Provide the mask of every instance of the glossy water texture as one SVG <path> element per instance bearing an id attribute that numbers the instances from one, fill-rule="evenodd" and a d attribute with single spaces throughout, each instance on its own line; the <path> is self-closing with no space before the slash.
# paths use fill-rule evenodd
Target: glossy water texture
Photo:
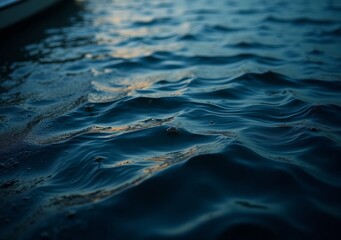
<path id="1" fill-rule="evenodd" d="M 0 239 L 329 239 L 340 239 L 341 211 L 341 74 L 341 1 L 197 0 L 134 1 L 85 0 L 66 3 L 16 33 L 2 38 L 1 48 L 0 113 Z"/>

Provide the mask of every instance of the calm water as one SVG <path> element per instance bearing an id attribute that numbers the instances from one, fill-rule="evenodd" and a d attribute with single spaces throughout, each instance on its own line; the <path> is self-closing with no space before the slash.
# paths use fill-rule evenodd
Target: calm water
<path id="1" fill-rule="evenodd" d="M 341 199 L 341 1 L 210 0 L 119 1 L 99 0 L 69 2 L 14 32 L 1 37 L 0 74 L 0 239 L 287 239 L 340 239 Z"/>

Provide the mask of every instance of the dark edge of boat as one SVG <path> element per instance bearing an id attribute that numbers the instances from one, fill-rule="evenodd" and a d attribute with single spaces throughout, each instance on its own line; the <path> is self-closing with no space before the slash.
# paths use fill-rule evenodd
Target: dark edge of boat
<path id="1" fill-rule="evenodd" d="M 53 4 L 42 11 L 35 14 L 24 19 L 24 20 L 17 22 L 12 25 L 10 25 L 1 29 L 0 30 L 0 36 L 1 36 L 0 41 L 1 43 L 1 38 L 7 35 L 9 35 L 16 34 L 18 30 L 28 26 L 32 24 L 37 20 L 49 15 L 51 12 L 51 10 L 60 8 L 62 4 L 66 2 L 68 0 L 60 0 Z M 0 7 L 0 12 L 6 9 L 23 3 L 28 1 L 30 0 L 23 0 L 21 1 L 12 3 L 1 8 Z"/>
<path id="2" fill-rule="evenodd" d="M 21 4 L 29 0 L 22 0 L 18 1 L 9 3 L 8 4 L 4 6 L 0 6 L 0 12 L 9 8 L 13 7 L 13 6 Z"/>

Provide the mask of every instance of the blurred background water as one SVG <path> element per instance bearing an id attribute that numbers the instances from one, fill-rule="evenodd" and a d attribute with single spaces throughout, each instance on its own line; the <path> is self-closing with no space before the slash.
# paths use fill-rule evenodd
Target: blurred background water
<path id="1" fill-rule="evenodd" d="M 341 74 L 341 1 L 234 0 L 164 0 L 146 1 L 85 0 L 64 2 L 44 15 L 1 35 L 0 42 L 0 239 L 292 239 L 339 239 L 341 219 L 341 162 Z"/>

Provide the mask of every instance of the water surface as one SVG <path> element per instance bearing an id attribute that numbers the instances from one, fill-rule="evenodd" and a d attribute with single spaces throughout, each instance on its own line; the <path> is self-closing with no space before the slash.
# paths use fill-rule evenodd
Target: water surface
<path id="1" fill-rule="evenodd" d="M 341 3 L 337 1 L 222 0 L 208 1 L 164 0 L 142 1 L 85 0 L 68 2 L 10 34 L 2 37 L 0 63 L 0 239 L 100 239 L 338 239 L 341 220 L 341 179 L 340 175 L 341 145 Z"/>

